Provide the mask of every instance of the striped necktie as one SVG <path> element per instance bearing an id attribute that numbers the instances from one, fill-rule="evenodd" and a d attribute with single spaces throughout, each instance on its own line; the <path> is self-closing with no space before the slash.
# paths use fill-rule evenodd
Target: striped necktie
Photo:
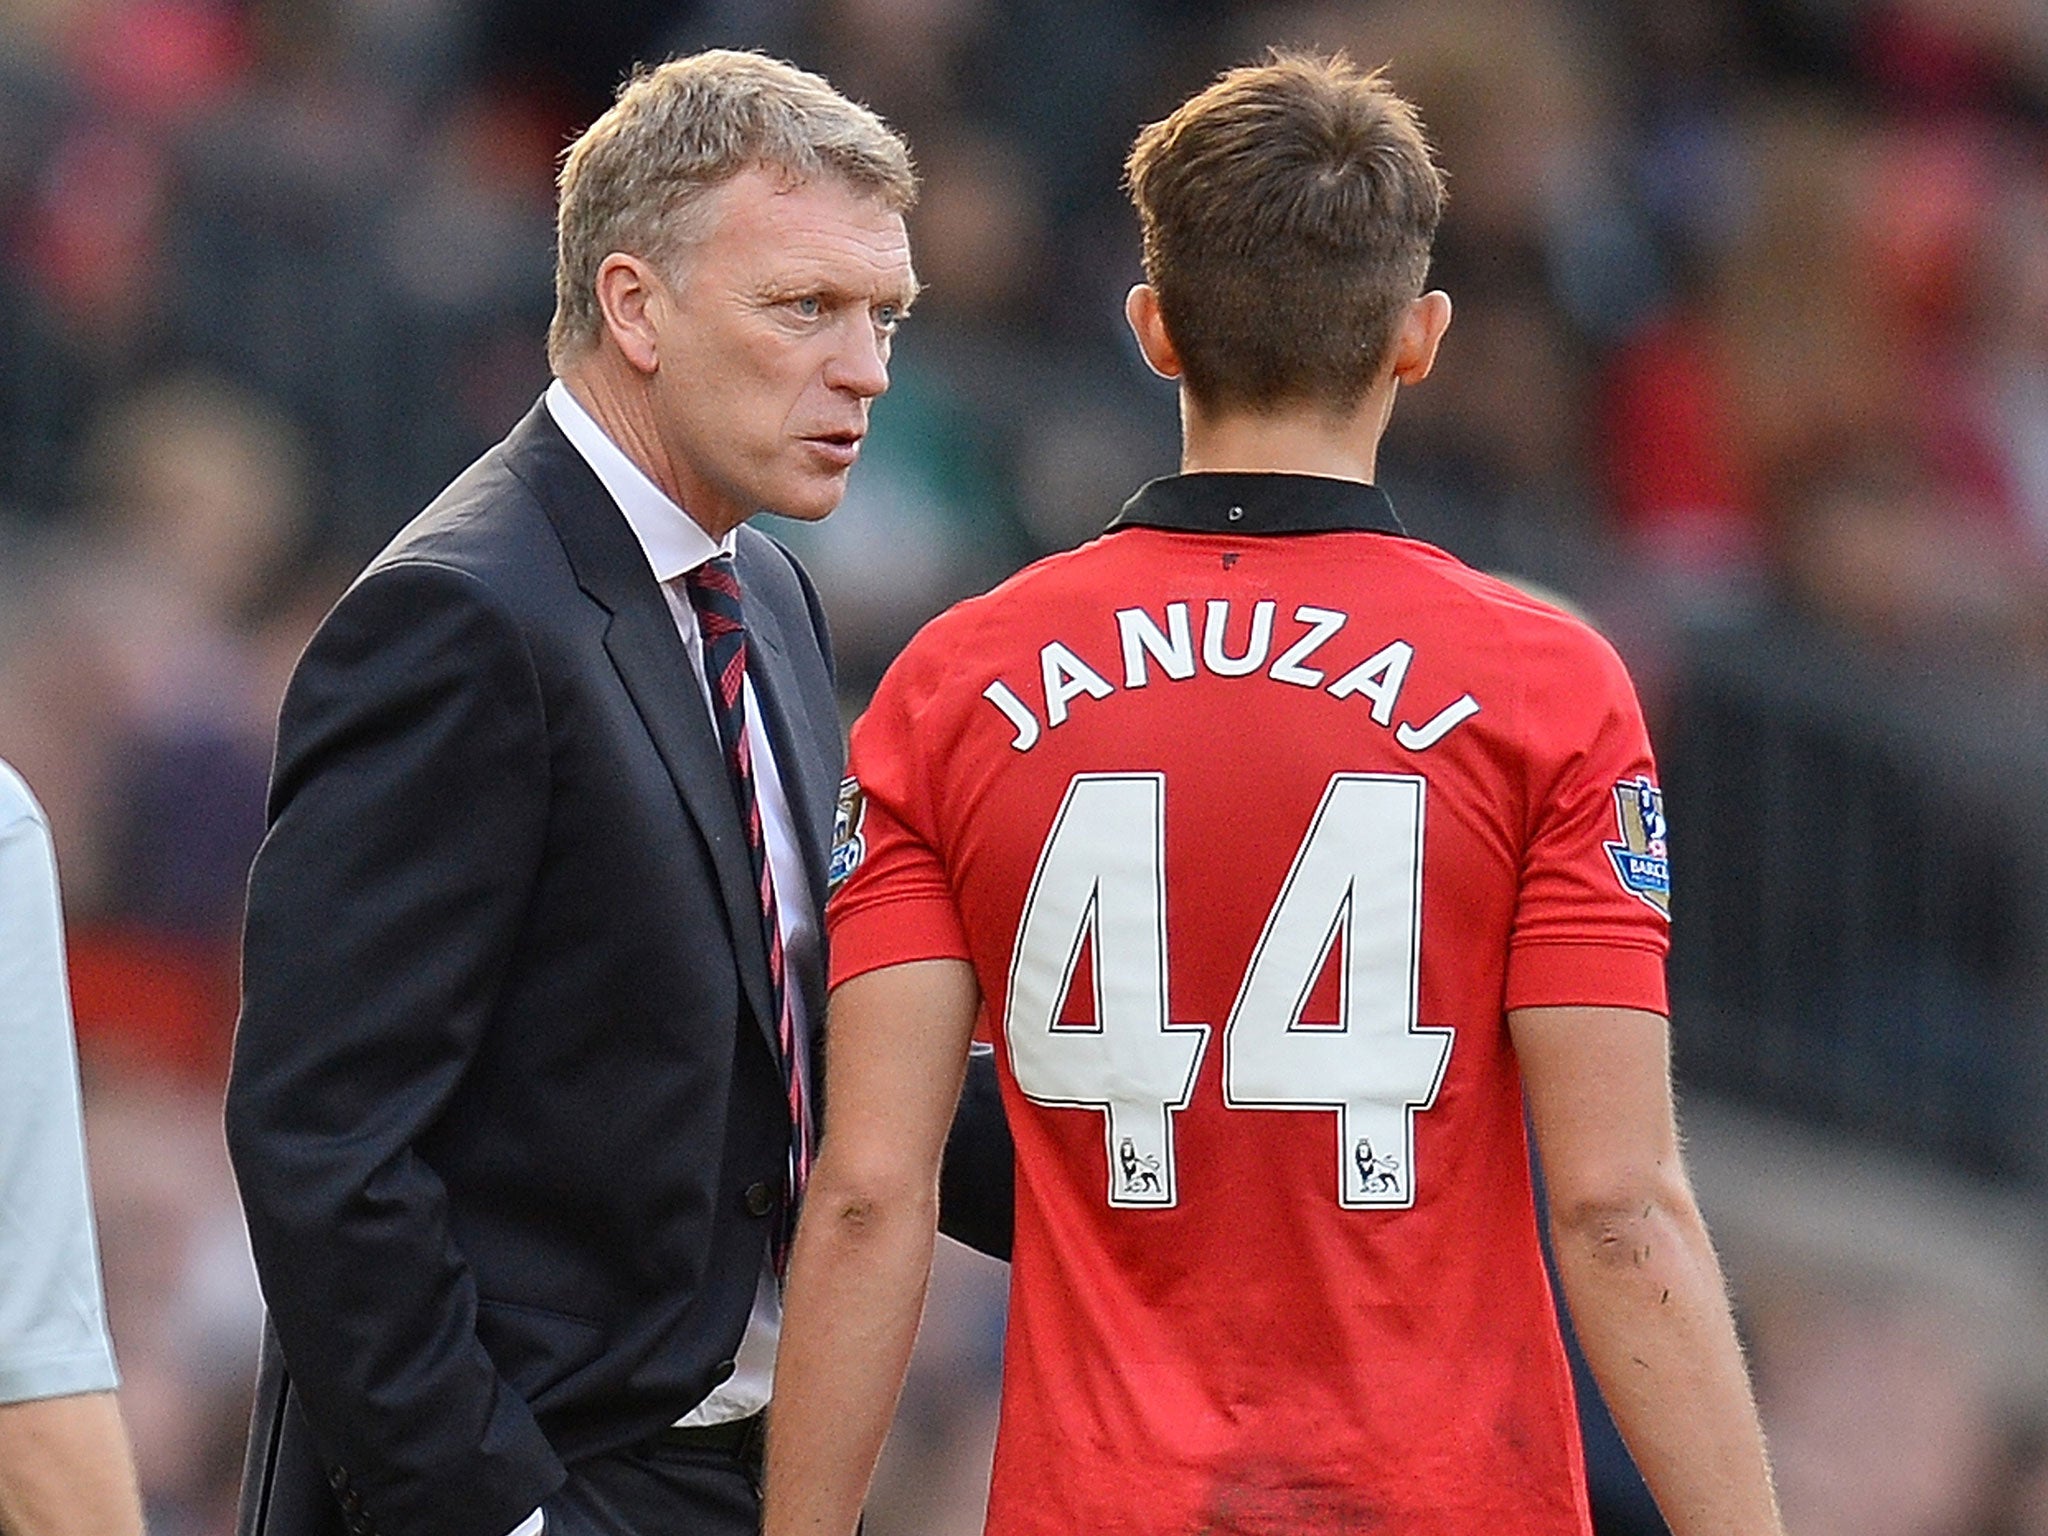
<path id="1" fill-rule="evenodd" d="M 751 748 L 746 727 L 746 639 L 740 590 L 732 557 L 721 554 L 685 574 L 685 586 L 697 618 L 715 718 L 728 775 L 746 833 L 761 910 L 791 1130 L 788 1178 L 783 1215 L 776 1234 L 775 1261 L 778 1275 L 785 1269 L 796 1207 L 810 1171 L 813 1130 L 805 1094 L 772 871 L 767 855 L 762 816 L 755 789 Z"/>

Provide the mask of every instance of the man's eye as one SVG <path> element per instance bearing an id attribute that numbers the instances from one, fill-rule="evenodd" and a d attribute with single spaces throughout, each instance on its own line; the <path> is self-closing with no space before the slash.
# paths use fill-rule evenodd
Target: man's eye
<path id="1" fill-rule="evenodd" d="M 897 330 L 905 316 L 905 312 L 900 306 L 892 304 L 884 304 L 876 307 L 873 312 L 875 328 L 885 334 L 892 334 Z"/>
<path id="2" fill-rule="evenodd" d="M 817 295 L 799 297 L 791 301 L 792 308 L 802 318 L 816 318 L 823 313 L 823 302 Z"/>

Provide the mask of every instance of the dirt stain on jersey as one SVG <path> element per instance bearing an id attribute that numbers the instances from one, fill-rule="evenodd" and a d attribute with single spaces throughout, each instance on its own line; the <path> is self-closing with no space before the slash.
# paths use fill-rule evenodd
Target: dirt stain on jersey
<path id="1" fill-rule="evenodd" d="M 1217 1483 L 1208 1507 L 1193 1528 L 1195 1536 L 1300 1536 L 1307 1531 L 1322 1536 L 1371 1536 L 1389 1529 L 1383 1512 L 1356 1489 L 1303 1480 L 1300 1470 L 1277 1462 L 1244 1462 L 1226 1470 Z"/>

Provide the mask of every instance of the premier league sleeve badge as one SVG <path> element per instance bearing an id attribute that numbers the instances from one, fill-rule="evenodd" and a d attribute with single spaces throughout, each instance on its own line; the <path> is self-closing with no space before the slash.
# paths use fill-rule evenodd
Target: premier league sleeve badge
<path id="1" fill-rule="evenodd" d="M 865 858 L 866 846 L 862 830 L 865 812 L 865 797 L 858 780 L 848 776 L 841 784 L 834 824 L 833 845 L 828 871 L 828 891 L 836 890 Z"/>
<path id="2" fill-rule="evenodd" d="M 1667 832 L 1661 789 L 1645 776 L 1619 783 L 1614 787 L 1620 841 L 1603 844 L 1622 887 L 1669 919 L 1670 912 L 1670 889 Z"/>

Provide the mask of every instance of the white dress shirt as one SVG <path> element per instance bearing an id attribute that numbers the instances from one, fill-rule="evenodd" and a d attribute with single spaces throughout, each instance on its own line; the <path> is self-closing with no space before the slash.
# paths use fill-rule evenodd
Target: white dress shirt
<path id="1" fill-rule="evenodd" d="M 683 576 L 712 558 L 733 553 L 735 533 L 716 541 L 626 456 L 558 378 L 543 397 L 552 418 L 595 473 L 626 519 L 663 591 L 692 666 L 690 670 L 709 719 L 716 721 L 696 614 L 684 586 Z M 744 682 L 746 722 L 755 783 L 788 971 L 820 964 L 822 939 L 789 803 L 750 675 Z M 781 1314 L 780 1290 L 770 1263 L 764 1262 L 748 1327 L 737 1352 L 735 1372 L 677 1423 L 696 1426 L 740 1420 L 763 1410 L 770 1396 Z M 798 1066 L 808 1076 L 809 1021 L 805 1016 L 800 988 L 788 987 L 798 1046 Z M 539 1510 L 509 1536 L 537 1536 L 544 1528 Z"/>

